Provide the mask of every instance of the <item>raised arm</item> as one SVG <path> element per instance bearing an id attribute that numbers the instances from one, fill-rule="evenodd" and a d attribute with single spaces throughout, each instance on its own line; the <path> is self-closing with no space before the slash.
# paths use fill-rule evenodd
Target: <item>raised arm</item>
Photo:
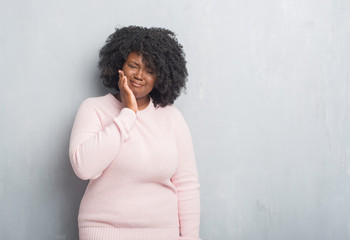
<path id="1" fill-rule="evenodd" d="M 198 180 L 198 176 L 192 140 L 190 132 L 186 123 L 181 113 L 178 111 L 176 124 L 177 126 L 177 142 L 179 157 L 177 171 L 171 180 L 177 189 L 179 222 L 180 226 L 180 240 L 199 240 L 200 214 L 200 200 L 199 189 L 200 185 Z"/>
<path id="2" fill-rule="evenodd" d="M 103 128 L 99 117 L 97 107 L 92 103 L 91 99 L 86 99 L 80 106 L 77 113 L 73 126 L 70 139 L 69 154 L 71 164 L 76 175 L 83 180 L 94 179 L 98 178 L 106 168 L 118 154 L 120 147 L 128 138 L 130 133 L 136 122 L 136 115 L 134 111 L 128 108 L 123 108 L 118 116 L 116 116 L 110 124 Z"/>

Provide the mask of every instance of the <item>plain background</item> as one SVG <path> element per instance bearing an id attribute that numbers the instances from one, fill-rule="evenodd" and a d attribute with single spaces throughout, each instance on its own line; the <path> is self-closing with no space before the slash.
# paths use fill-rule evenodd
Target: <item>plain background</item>
<path id="1" fill-rule="evenodd" d="M 175 102 L 184 115 L 191 130 L 194 142 L 201 185 L 201 239 L 206 240 L 271 240 L 350 239 L 350 74 L 350 0 L 263 0 L 231 1 L 219 0 L 189 1 L 141 1 L 129 0 L 97 1 L 0 0 L 0 40 L 1 100 L 0 119 L 1 136 L 0 145 L 0 239 L 36 239 L 72 240 L 78 238 L 77 217 L 80 201 L 87 184 L 75 176 L 70 164 L 68 154 L 69 136 L 78 106 L 85 98 L 103 95 L 109 92 L 101 83 L 97 66 L 99 50 L 116 27 L 135 25 L 165 27 L 175 31 L 187 55 L 189 75 L 187 94 L 183 95 Z"/>

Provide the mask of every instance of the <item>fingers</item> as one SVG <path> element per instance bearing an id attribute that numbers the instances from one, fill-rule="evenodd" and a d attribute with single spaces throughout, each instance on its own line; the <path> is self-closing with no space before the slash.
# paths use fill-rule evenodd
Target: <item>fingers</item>
<path id="1" fill-rule="evenodd" d="M 117 71 L 119 72 L 119 80 L 120 86 L 124 87 L 128 87 L 127 82 L 127 77 L 125 76 L 123 71 L 121 70 Z"/>
<path id="2" fill-rule="evenodd" d="M 118 83 L 119 89 L 125 92 L 126 92 L 130 93 L 131 91 L 131 90 L 128 85 L 127 77 L 125 76 L 123 71 L 121 70 L 117 71 L 119 72 L 119 81 Z"/>
<path id="3" fill-rule="evenodd" d="M 136 99 L 134 94 L 130 88 L 129 89 L 127 78 L 122 70 L 118 70 L 119 75 L 119 79 L 118 84 L 120 92 L 121 99 L 125 106 L 131 109 L 136 112 L 137 112 L 138 109 Z"/>
<path id="4" fill-rule="evenodd" d="M 135 98 L 133 91 L 130 88 L 128 84 L 127 78 L 122 70 L 119 70 L 119 80 L 118 85 L 122 96 L 125 96 L 127 98 Z"/>
<path id="5" fill-rule="evenodd" d="M 123 71 L 119 70 L 118 71 L 119 75 L 119 79 L 118 84 L 120 91 L 124 85 L 124 81 L 125 83 L 124 79 L 124 75 Z"/>

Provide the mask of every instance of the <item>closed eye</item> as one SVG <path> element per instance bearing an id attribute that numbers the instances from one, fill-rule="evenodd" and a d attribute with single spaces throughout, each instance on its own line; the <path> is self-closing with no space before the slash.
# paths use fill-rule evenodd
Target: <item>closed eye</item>
<path id="1" fill-rule="evenodd" d="M 152 68 L 146 68 L 145 71 L 146 69 L 147 73 L 151 74 L 155 73 L 155 70 Z"/>

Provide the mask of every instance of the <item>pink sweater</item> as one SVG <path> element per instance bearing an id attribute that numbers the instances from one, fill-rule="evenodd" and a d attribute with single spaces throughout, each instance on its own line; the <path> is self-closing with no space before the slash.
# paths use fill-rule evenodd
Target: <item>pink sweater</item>
<path id="1" fill-rule="evenodd" d="M 200 213 L 199 184 L 194 152 L 190 132 L 180 111 L 174 106 L 169 106 L 162 108 L 155 108 L 152 101 L 146 108 L 136 113 L 126 107 L 110 93 L 104 96 L 86 99 L 80 106 L 76 116 L 71 134 L 69 150 L 70 161 L 74 171 L 78 177 L 84 180 L 90 180 L 80 204 L 78 219 L 79 233 L 80 240 L 176 240 L 199 240 Z"/>

